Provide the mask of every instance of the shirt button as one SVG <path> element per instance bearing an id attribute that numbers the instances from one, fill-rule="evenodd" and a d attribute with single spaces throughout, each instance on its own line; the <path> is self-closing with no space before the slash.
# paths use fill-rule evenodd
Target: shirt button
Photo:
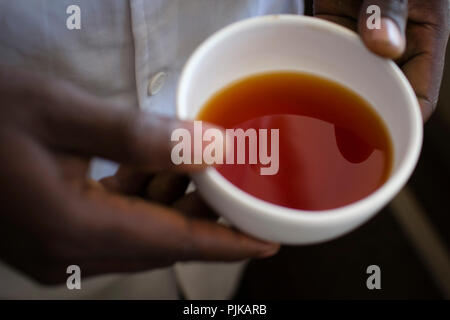
<path id="1" fill-rule="evenodd" d="M 148 89 L 148 95 L 151 96 L 156 94 L 161 90 L 164 85 L 166 77 L 167 76 L 165 72 L 160 72 L 153 76 L 149 82 Z"/>

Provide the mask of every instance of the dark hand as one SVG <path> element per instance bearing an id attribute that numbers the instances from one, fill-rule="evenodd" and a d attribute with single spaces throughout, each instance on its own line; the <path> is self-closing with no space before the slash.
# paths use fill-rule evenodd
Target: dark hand
<path id="1" fill-rule="evenodd" d="M 382 56 L 395 59 L 398 64 L 410 82 L 419 100 L 424 121 L 428 119 L 436 107 L 443 70 L 446 46 L 449 34 L 449 0 L 339 0 L 314 0 L 314 15 L 321 18 L 331 21 L 358 31 L 367 47 L 375 53 Z M 381 29 L 370 30 L 366 26 L 368 15 L 365 11 L 369 5 L 378 5 L 381 10 Z"/>
<path id="2" fill-rule="evenodd" d="M 163 118 L 107 103 L 67 84 L 7 68 L 0 68 L 0 216 L 0 259 L 41 282 L 52 283 L 66 280 L 66 266 L 73 264 L 80 265 L 83 276 L 111 272 L 127 272 L 168 266 L 177 261 L 192 260 L 216 260 L 229 261 L 273 255 L 278 249 L 278 245 L 261 242 L 209 220 L 199 218 L 207 209 L 195 194 L 182 198 L 187 181 L 172 174 L 157 175 L 146 183 L 147 195 L 153 202 L 124 194 L 134 194 L 142 180 L 136 179 L 131 186 L 122 184 L 116 177 L 105 181 L 104 185 L 86 179 L 89 160 L 92 156 L 104 157 L 147 172 L 172 169 L 170 136 L 173 128 L 184 127 L 193 130 L 192 123 Z M 199 168 L 190 166 L 176 169 L 194 170 Z M 187 216 L 180 211 L 187 211 L 192 214 Z"/>

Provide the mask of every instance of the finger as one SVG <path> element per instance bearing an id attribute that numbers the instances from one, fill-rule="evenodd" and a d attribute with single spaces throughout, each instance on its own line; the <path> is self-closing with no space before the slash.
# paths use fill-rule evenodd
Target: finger
<path id="1" fill-rule="evenodd" d="M 77 183 L 83 183 L 83 180 L 80 180 L 80 177 L 85 177 L 87 174 L 89 166 L 89 158 L 79 157 L 69 154 L 62 153 L 58 153 L 54 155 L 62 178 L 67 181 Z"/>
<path id="2" fill-rule="evenodd" d="M 187 188 L 190 182 L 189 176 L 169 171 L 163 171 L 151 176 L 122 166 L 114 176 L 105 178 L 100 181 L 108 191 L 112 191 L 130 195 L 136 195 L 141 194 L 145 199 L 167 205 L 172 205 L 176 209 L 191 217 L 204 218 L 212 220 L 217 220 L 218 216 L 203 200 L 197 191 L 185 194 Z"/>
<path id="3" fill-rule="evenodd" d="M 399 62 L 399 65 L 409 81 L 414 90 L 419 101 L 424 121 L 427 121 L 434 111 L 437 104 L 444 67 L 445 53 L 449 35 L 449 13 L 447 1 L 437 2 L 431 2 L 436 6 L 430 8 L 429 12 L 422 10 L 422 23 L 410 23 L 408 26 L 408 50 Z M 418 8 L 412 7 L 412 14 L 417 15 Z"/>
<path id="4" fill-rule="evenodd" d="M 358 29 L 362 39 L 367 47 L 373 52 L 381 56 L 395 59 L 402 55 L 405 49 L 406 43 L 405 32 L 408 15 L 408 0 L 364 0 L 360 13 L 358 24 Z M 371 6 L 377 6 L 380 10 L 381 18 L 379 28 L 372 29 L 368 27 L 368 18 L 376 12 L 367 9 L 375 8 Z"/>
<path id="5" fill-rule="evenodd" d="M 146 186 L 153 176 L 153 174 L 151 174 L 139 171 L 133 168 L 128 167 L 121 165 L 115 175 L 101 179 L 100 182 L 108 191 L 115 192 L 128 195 L 138 195 L 142 193 Z"/>
<path id="6" fill-rule="evenodd" d="M 184 195 L 190 180 L 189 176 L 172 171 L 163 171 L 151 174 L 128 167 L 124 166 L 121 166 L 115 175 L 101 179 L 100 181 L 106 190 L 123 194 L 130 195 L 140 196 L 148 200 L 167 205 L 171 204 Z"/>
<path id="7" fill-rule="evenodd" d="M 138 260 L 129 259 L 121 260 L 110 260 L 106 259 L 104 260 L 94 260 L 79 262 L 77 264 L 80 268 L 82 272 L 82 277 L 88 277 L 110 273 L 127 273 L 143 271 L 159 268 L 168 267 L 173 265 L 174 261 Z M 67 280 L 67 275 L 66 270 L 67 266 L 63 266 L 59 268 L 59 278 L 57 283 Z"/>
<path id="8" fill-rule="evenodd" d="M 121 260 L 136 259 L 143 261 L 157 260 L 174 262 L 184 260 L 227 261 L 235 261 L 253 257 L 265 257 L 275 254 L 279 247 L 278 245 L 264 242 L 213 222 L 188 218 L 176 210 L 136 198 L 131 199 L 94 190 L 88 197 L 89 202 L 85 202 L 86 208 L 80 208 L 83 215 L 83 229 L 87 239 L 94 245 L 90 246 L 91 257 L 97 259 Z"/>
<path id="9" fill-rule="evenodd" d="M 26 77 L 35 87 L 39 83 L 39 89 L 32 89 L 39 92 L 35 94 L 40 103 L 30 107 L 30 111 L 35 113 L 35 130 L 40 132 L 38 136 L 52 147 L 90 156 L 98 156 L 129 165 L 154 170 L 169 168 L 181 170 L 196 170 L 205 168 L 204 161 L 200 164 L 182 164 L 176 167 L 172 160 L 172 147 L 180 141 L 172 141 L 172 135 L 176 129 L 183 130 L 193 140 L 198 136 L 194 134 L 194 122 L 181 120 L 139 110 L 136 106 L 128 106 L 118 105 L 96 97 L 85 92 L 64 81 L 44 78 L 37 75 L 14 70 L 15 77 Z M 197 158 L 202 159 L 202 141 L 199 148 L 194 148 L 195 142 L 191 140 L 192 160 L 195 156 L 194 153 L 198 153 Z M 211 128 L 219 129 L 223 134 L 222 129 L 207 123 L 203 122 L 201 132 Z"/>
<path id="10" fill-rule="evenodd" d="M 190 217 L 195 218 L 202 218 L 214 221 L 218 219 L 218 216 L 214 210 L 203 200 L 198 191 L 195 191 L 188 194 L 176 201 L 173 205 L 174 208 L 177 209 Z"/>
<path id="11" fill-rule="evenodd" d="M 319 0 L 313 2 L 313 12 L 315 17 L 323 19 L 328 21 L 333 22 L 350 29 L 356 31 L 357 27 L 357 20 L 359 13 L 361 5 L 361 0 L 332 1 Z"/>
<path id="12" fill-rule="evenodd" d="M 144 196 L 146 199 L 157 202 L 162 204 L 169 205 L 184 195 L 187 188 L 190 182 L 189 176 L 175 172 L 171 171 L 163 171 L 156 174 L 148 184 L 145 191 Z"/>
<path id="13" fill-rule="evenodd" d="M 421 54 L 416 56 L 402 66 L 402 69 L 412 86 L 419 101 L 424 122 L 426 122 L 434 111 L 437 104 L 442 76 L 444 59 L 444 55 L 439 52 L 435 52 L 431 54 Z"/>

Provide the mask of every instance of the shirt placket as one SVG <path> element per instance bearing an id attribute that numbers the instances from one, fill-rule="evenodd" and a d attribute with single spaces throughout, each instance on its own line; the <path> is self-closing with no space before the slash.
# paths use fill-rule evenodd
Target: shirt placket
<path id="1" fill-rule="evenodd" d="M 136 86 L 139 106 L 141 109 L 145 109 L 146 99 L 147 97 L 145 84 L 148 77 L 149 69 L 148 63 L 149 59 L 149 43 L 148 30 L 145 17 L 145 8 L 144 1 L 140 0 L 130 0 L 130 7 L 132 31 L 133 32 L 135 53 L 135 70 Z"/>
<path id="2" fill-rule="evenodd" d="M 138 100 L 140 108 L 145 110 L 168 114 L 173 114 L 173 107 L 171 104 L 173 99 L 175 82 L 174 76 L 171 71 L 172 66 L 176 57 L 176 29 L 173 24 L 175 19 L 172 15 L 177 11 L 177 1 L 155 0 L 150 1 L 138 0 L 130 0 L 131 21 L 135 47 L 135 71 Z"/>

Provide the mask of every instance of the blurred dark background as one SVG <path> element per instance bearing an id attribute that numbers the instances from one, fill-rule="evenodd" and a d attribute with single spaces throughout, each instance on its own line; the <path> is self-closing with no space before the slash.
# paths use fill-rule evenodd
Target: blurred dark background
<path id="1" fill-rule="evenodd" d="M 247 267 L 235 298 L 243 299 L 382 299 L 450 299 L 450 263 L 449 258 L 450 236 L 448 232 L 450 225 L 450 55 L 450 47 L 447 52 L 446 64 L 437 111 L 425 126 L 422 153 L 416 169 L 407 186 L 394 201 L 361 228 L 337 240 L 319 245 L 299 247 L 284 246 L 278 255 L 266 260 L 253 260 Z M 381 290 L 368 290 L 366 286 L 366 268 L 370 265 L 378 265 L 381 270 Z"/>

